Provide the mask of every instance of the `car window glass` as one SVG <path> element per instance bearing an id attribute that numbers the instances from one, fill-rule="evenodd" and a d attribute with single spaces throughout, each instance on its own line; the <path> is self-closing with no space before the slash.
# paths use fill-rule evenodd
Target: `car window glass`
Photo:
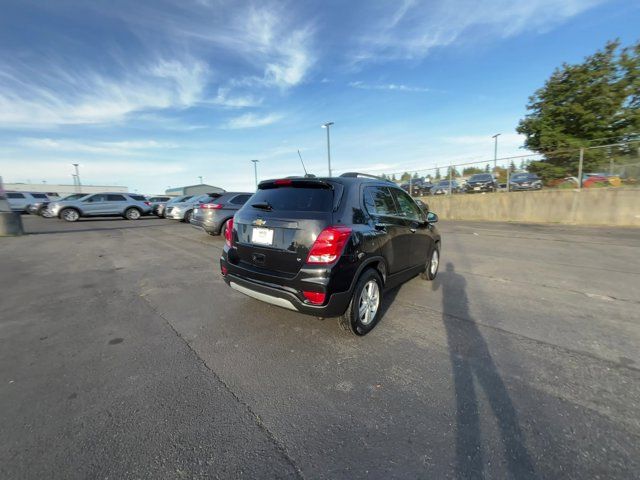
<path id="1" fill-rule="evenodd" d="M 122 195 L 118 195 L 110 194 L 112 195 L 107 195 L 107 201 L 126 201 L 125 197 Z"/>
<path id="2" fill-rule="evenodd" d="M 48 198 L 45 194 L 41 193 L 34 193 L 33 192 L 32 197 L 40 199 L 48 199 Z"/>
<path id="3" fill-rule="evenodd" d="M 416 220 L 420 220 L 422 215 L 419 208 L 416 204 L 411 197 L 404 192 L 396 189 L 391 189 L 398 203 L 399 208 L 401 215 L 409 219 Z"/>
<path id="4" fill-rule="evenodd" d="M 17 193 L 7 193 L 7 198 L 11 198 L 16 199 L 21 198 L 25 198 L 23 194 Z"/>
<path id="5" fill-rule="evenodd" d="M 231 199 L 230 203 L 238 205 L 243 205 L 249 199 L 251 195 L 245 195 L 247 194 L 243 195 L 238 195 Z"/>
<path id="6" fill-rule="evenodd" d="M 370 214 L 389 216 L 397 215 L 397 210 L 392 196 L 387 187 L 370 187 L 365 189 L 365 203 L 367 210 Z"/>
<path id="7" fill-rule="evenodd" d="M 106 195 L 100 194 L 95 194 L 97 195 L 93 195 L 85 199 L 84 202 L 88 202 L 92 203 L 106 201 Z"/>
<path id="8" fill-rule="evenodd" d="M 330 212 L 333 207 L 333 191 L 327 188 L 309 187 L 278 187 L 276 188 L 259 188 L 257 192 L 252 197 L 251 205 L 266 203 L 275 211 L 301 211 Z"/>
<path id="9" fill-rule="evenodd" d="M 146 201 L 146 199 L 144 196 L 140 195 L 129 194 L 129 196 L 133 199 L 137 201 Z"/>

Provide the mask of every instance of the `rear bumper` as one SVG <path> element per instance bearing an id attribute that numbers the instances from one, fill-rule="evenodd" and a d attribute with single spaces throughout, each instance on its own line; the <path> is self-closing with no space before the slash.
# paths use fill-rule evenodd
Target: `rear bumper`
<path id="1" fill-rule="evenodd" d="M 495 190 L 496 188 L 492 186 L 482 185 L 484 186 L 479 186 L 479 190 L 478 188 L 476 191 L 475 186 L 466 187 L 466 193 L 482 193 L 491 192 Z"/>
<path id="2" fill-rule="evenodd" d="M 346 310 L 351 299 L 351 291 L 340 292 L 331 294 L 327 302 L 323 305 L 314 305 L 307 303 L 296 294 L 294 289 L 272 284 L 268 284 L 243 277 L 229 272 L 223 278 L 226 283 L 233 289 L 253 298 L 287 309 L 310 315 L 324 317 L 334 317 L 342 315 Z M 220 262 L 222 266 L 228 269 L 229 265 L 225 259 L 221 257 Z"/>
<path id="3" fill-rule="evenodd" d="M 206 232 L 210 234 L 219 234 L 219 226 L 215 222 L 211 221 L 202 220 L 191 217 L 190 223 L 193 227 Z"/>

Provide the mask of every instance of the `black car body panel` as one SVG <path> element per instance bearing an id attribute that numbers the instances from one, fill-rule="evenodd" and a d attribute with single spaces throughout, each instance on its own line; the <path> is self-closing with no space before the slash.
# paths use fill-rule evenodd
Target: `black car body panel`
<path id="1" fill-rule="evenodd" d="M 531 173 L 518 173 L 513 175 L 509 182 L 509 186 L 510 190 L 514 191 L 527 190 L 540 190 L 542 187 L 542 182 L 540 178 L 535 174 Z"/>
<path id="2" fill-rule="evenodd" d="M 487 173 L 485 174 L 475 174 L 470 177 L 467 181 L 465 188 L 466 193 L 474 193 L 493 192 L 497 191 L 499 187 L 497 182 L 491 174 Z"/>
<path id="3" fill-rule="evenodd" d="M 325 317 L 342 315 L 348 307 L 354 287 L 361 273 L 369 267 L 378 270 L 386 288 L 391 288 L 419 273 L 440 237 L 434 225 L 426 222 L 426 215 L 405 192 L 391 182 L 366 178 L 338 178 L 294 179 L 285 185 L 277 186 L 271 181 L 261 183 L 258 192 L 235 214 L 231 236 L 233 245 L 225 244 L 220 262 L 225 282 L 237 290 L 264 301 L 304 313 Z M 333 262 L 317 264 L 309 262 L 309 256 L 320 234 L 327 226 L 351 230 L 341 253 Z M 306 300 L 302 292 L 317 292 L 325 294 L 325 301 L 319 306 Z M 267 230 L 268 244 L 255 243 L 260 237 L 255 230 Z M 409 211 L 409 216 L 401 216 L 402 211 Z"/>
<path id="4" fill-rule="evenodd" d="M 461 189 L 459 184 L 456 180 L 441 180 L 430 188 L 430 193 L 433 195 L 444 195 L 449 194 L 460 193 Z"/>

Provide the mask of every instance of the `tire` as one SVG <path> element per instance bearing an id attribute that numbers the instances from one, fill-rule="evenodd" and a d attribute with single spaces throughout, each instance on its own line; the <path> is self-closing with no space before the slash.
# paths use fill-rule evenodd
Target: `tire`
<path id="1" fill-rule="evenodd" d="M 184 218 L 183 217 L 183 222 L 187 223 L 191 223 L 190 222 L 192 215 L 192 211 L 190 210 L 186 212 Z"/>
<path id="2" fill-rule="evenodd" d="M 131 207 L 126 209 L 124 213 L 124 217 L 128 220 L 138 220 L 141 216 L 141 212 L 137 208 Z"/>
<path id="3" fill-rule="evenodd" d="M 339 319 L 340 326 L 346 331 L 357 336 L 363 336 L 370 332 L 378 322 L 381 316 L 381 309 L 383 294 L 383 287 L 381 278 L 378 272 L 374 269 L 368 269 L 364 271 L 356 284 L 350 303 L 346 311 Z"/>
<path id="4" fill-rule="evenodd" d="M 226 238 L 226 232 L 228 228 L 229 224 L 229 223 L 231 219 L 227 219 L 224 223 L 220 230 L 220 235 L 224 238 Z"/>
<path id="5" fill-rule="evenodd" d="M 65 208 L 59 213 L 60 218 L 68 222 L 75 222 L 80 218 L 80 214 L 79 211 L 73 208 Z"/>
<path id="6" fill-rule="evenodd" d="M 440 262 L 440 247 L 439 243 L 436 243 L 434 249 L 433 249 L 429 258 L 426 263 L 425 269 L 421 274 L 421 278 L 428 281 L 431 281 L 435 279 L 437 275 Z"/>
<path id="7" fill-rule="evenodd" d="M 38 215 L 39 215 L 45 218 L 52 218 L 53 215 L 51 214 L 50 210 L 46 207 L 41 207 L 39 211 L 38 210 Z"/>

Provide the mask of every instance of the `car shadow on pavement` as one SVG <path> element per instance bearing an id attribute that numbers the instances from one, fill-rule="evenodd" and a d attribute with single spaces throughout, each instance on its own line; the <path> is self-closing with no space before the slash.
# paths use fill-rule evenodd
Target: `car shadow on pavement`
<path id="1" fill-rule="evenodd" d="M 487 344 L 469 310 L 469 302 L 466 292 L 466 279 L 456 272 L 453 264 L 449 262 L 433 283 L 433 290 L 442 289 L 443 322 L 446 332 L 453 375 L 456 405 L 456 467 L 457 479 L 485 479 L 484 467 L 486 463 L 483 447 L 477 385 L 482 389 L 496 420 L 498 426 L 510 477 L 521 479 L 529 479 L 536 478 L 534 467 L 525 444 L 525 439 L 518 421 L 518 416 L 508 391 L 492 358 Z"/>
<path id="2" fill-rule="evenodd" d="M 104 227 L 96 226 L 93 228 L 67 228 L 56 230 L 29 231 L 29 229 L 25 229 L 25 234 L 28 235 L 60 234 L 68 234 L 86 232 L 102 232 L 118 230 L 137 229 L 155 227 L 159 225 L 139 225 L 123 224 L 122 226 L 112 227 Z M 77 223 L 73 225 L 78 225 Z"/>

